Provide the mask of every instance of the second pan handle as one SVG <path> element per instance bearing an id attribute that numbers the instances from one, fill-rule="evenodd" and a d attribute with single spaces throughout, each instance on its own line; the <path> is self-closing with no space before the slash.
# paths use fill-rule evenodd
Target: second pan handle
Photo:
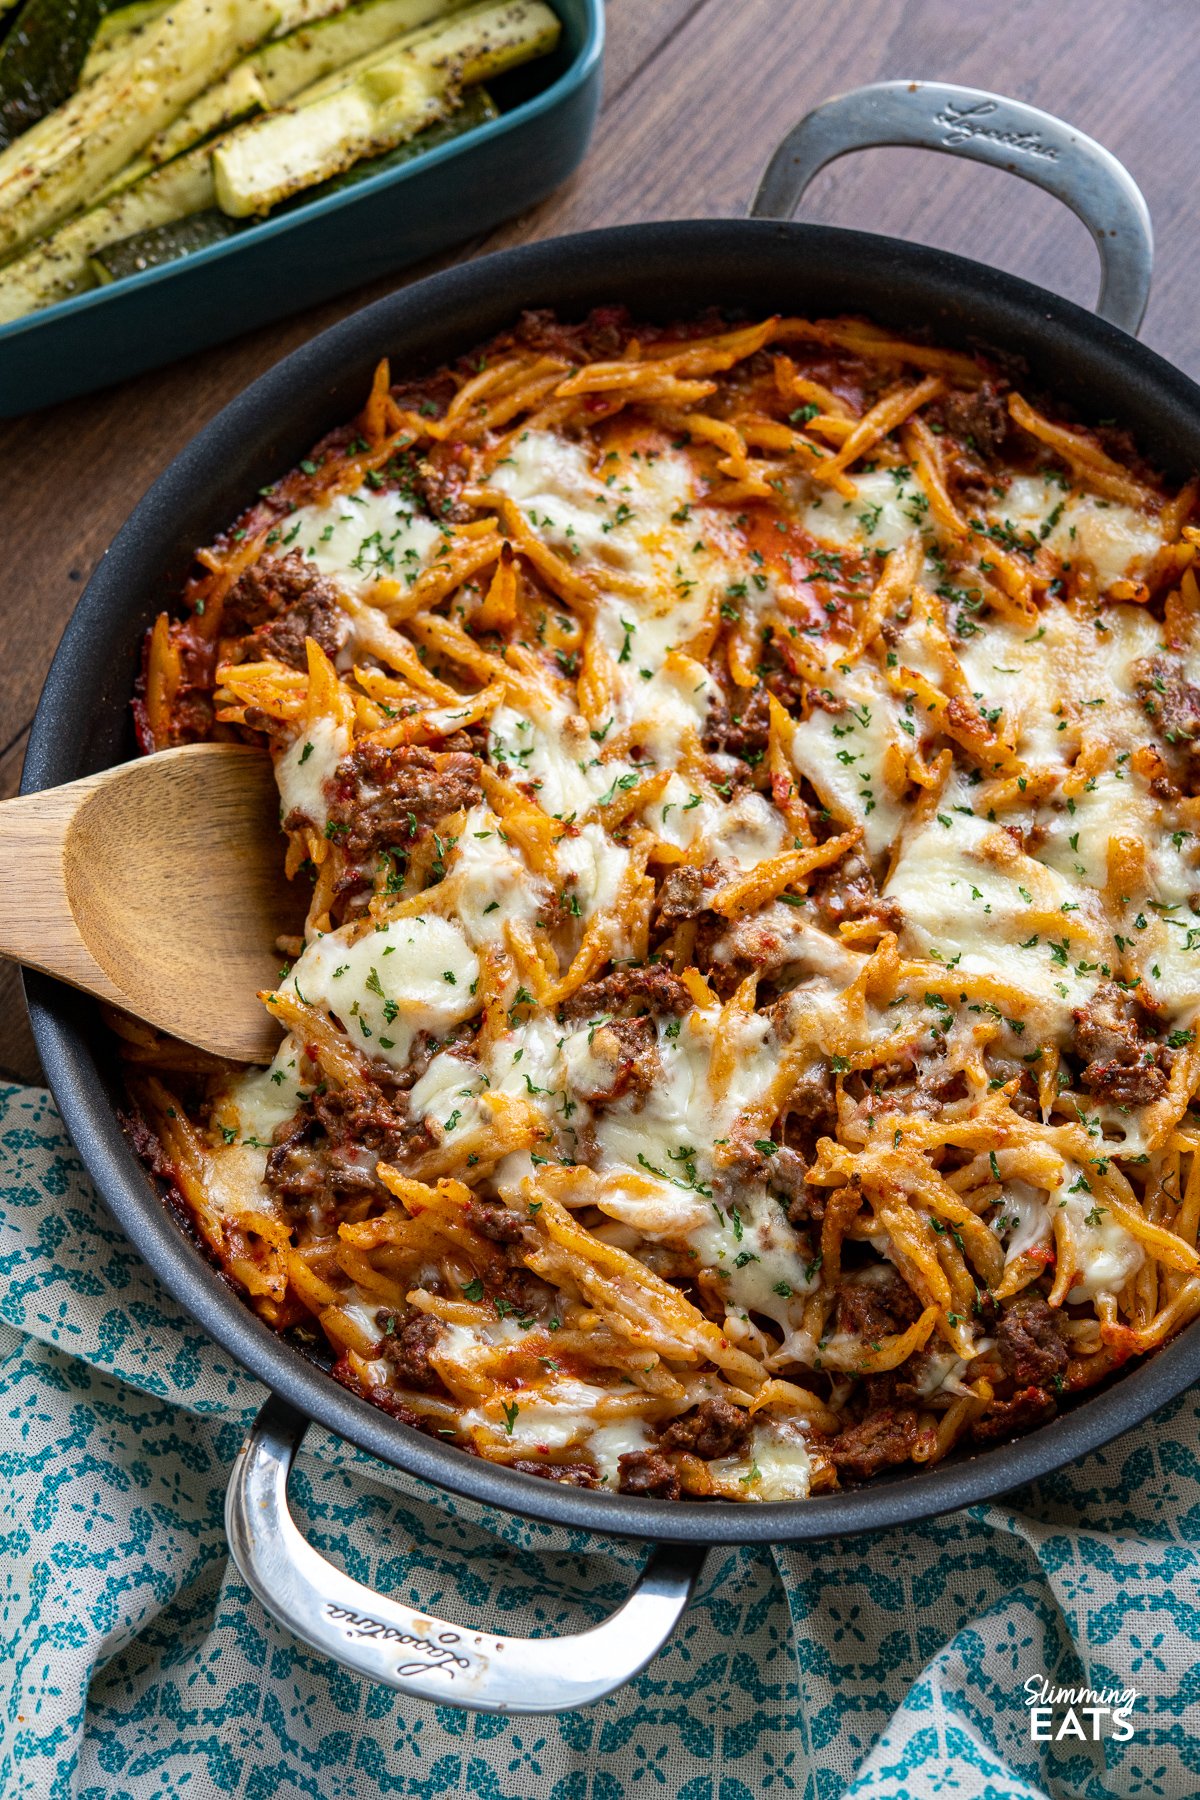
<path id="1" fill-rule="evenodd" d="M 245 1581 L 264 1606 L 294 1634 L 353 1672 L 414 1697 L 463 1708 L 506 1714 L 572 1711 L 600 1700 L 636 1675 L 663 1647 L 690 1601 L 705 1560 L 705 1545 L 656 1545 L 624 1604 L 599 1626 L 566 1637 L 527 1639 L 497 1635 L 440 1618 L 364 1586 L 328 1561 L 304 1538 L 291 1513 L 287 1496 L 288 1475 L 308 1422 L 276 1397 L 264 1406 L 234 1464 L 226 1499 L 226 1526 L 232 1556 Z"/>
<path id="2" fill-rule="evenodd" d="M 1041 109 L 985 91 L 948 83 L 890 81 L 857 88 L 824 102 L 795 126 L 773 154 L 750 209 L 751 217 L 790 219 L 814 176 L 828 163 L 852 151 L 881 146 L 922 147 L 1000 167 L 1048 191 L 1074 211 L 1091 233 L 1101 260 L 1101 287 L 1095 310 L 1103 317 L 1135 336 L 1147 307 L 1152 278 L 1154 233 L 1143 194 L 1123 165 L 1098 142 Z"/>

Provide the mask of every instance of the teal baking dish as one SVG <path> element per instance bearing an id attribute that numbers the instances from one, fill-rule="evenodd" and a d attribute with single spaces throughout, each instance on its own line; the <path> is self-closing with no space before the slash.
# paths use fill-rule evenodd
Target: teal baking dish
<path id="1" fill-rule="evenodd" d="M 555 53 L 488 84 L 501 116 L 403 165 L 248 228 L 230 239 L 0 326 L 0 417 L 11 417 L 109 385 L 394 271 L 480 233 L 541 200 L 576 168 L 586 151 L 599 106 L 604 38 L 603 0 L 549 0 L 564 29 Z"/>

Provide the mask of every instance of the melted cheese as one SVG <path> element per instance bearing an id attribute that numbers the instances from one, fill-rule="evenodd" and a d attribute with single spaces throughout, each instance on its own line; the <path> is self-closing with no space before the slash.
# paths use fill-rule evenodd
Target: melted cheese
<path id="1" fill-rule="evenodd" d="M 1070 1304 L 1093 1300 L 1100 1294 L 1117 1295 L 1142 1265 L 1145 1256 L 1140 1244 L 1092 1194 L 1086 1171 L 1066 1160 L 1059 1183 L 1047 1192 L 1022 1181 L 1007 1183 L 996 1225 L 1006 1240 L 1006 1267 L 1033 1253 L 1053 1254 L 1055 1220 L 1061 1220 L 1069 1233 L 1077 1274 L 1066 1298 Z"/>
<path id="2" fill-rule="evenodd" d="M 456 1130 L 465 1133 L 485 1123 L 488 1117 L 481 1098 L 486 1089 L 484 1073 L 474 1061 L 448 1052 L 441 1052 L 432 1059 L 428 1067 L 409 1092 L 409 1113 L 413 1121 L 426 1120 L 438 1138 L 451 1135 Z"/>
<path id="3" fill-rule="evenodd" d="M 294 1115 L 297 1108 L 311 1090 L 311 1085 L 303 1081 L 301 1075 L 302 1055 L 294 1039 L 290 1035 L 283 1040 L 270 1067 L 265 1069 L 249 1069 L 237 1076 L 228 1089 L 229 1101 L 236 1114 L 236 1128 L 242 1138 L 254 1138 L 262 1145 L 269 1144 L 276 1129 Z"/>
<path id="4" fill-rule="evenodd" d="M 569 822 L 583 815 L 595 805 L 616 794 L 615 783 L 623 776 L 637 777 L 632 765 L 623 761 L 602 762 L 584 717 L 561 709 L 535 706 L 525 715 L 508 706 L 500 706 L 492 717 L 491 760 L 509 763 L 516 781 L 532 785 L 541 808 L 553 817 Z"/>
<path id="5" fill-rule="evenodd" d="M 779 1207 L 760 1185 L 741 1184 L 736 1202 L 724 1206 L 713 1198 L 718 1183 L 717 1148 L 727 1143 L 738 1113 L 768 1085 L 775 1066 L 775 1050 L 766 1018 L 750 1014 L 738 1026 L 738 1055 L 727 1089 L 715 1095 L 709 1079 L 709 1057 L 719 1014 L 694 1008 L 673 1038 L 660 1028 L 658 1046 L 664 1076 L 644 1099 L 628 1097 L 606 1108 L 592 1123 L 602 1171 L 632 1171 L 660 1182 L 661 1226 L 649 1230 L 653 1208 L 641 1206 L 639 1228 L 664 1242 L 686 1241 L 700 1268 L 717 1271 L 729 1306 L 787 1321 L 791 1297 L 808 1291 L 814 1283 Z M 633 1220 L 624 1203 L 604 1203 L 611 1216 Z"/>
<path id="6" fill-rule="evenodd" d="M 950 967 L 1009 980 L 1040 1001 L 1044 1033 L 1055 1042 L 1065 1043 L 1072 1029 L 1072 1010 L 1082 1005 L 1103 978 L 1104 961 L 1115 957 L 1096 895 L 1085 887 L 1020 851 L 1000 826 L 959 810 L 967 803 L 970 787 L 955 787 L 926 822 L 909 832 L 884 894 L 900 904 L 905 918 L 903 941 L 917 953 Z M 1038 928 L 1029 922 L 1036 912 Z"/>
<path id="7" fill-rule="evenodd" d="M 1110 840 L 1116 835 L 1138 839 L 1144 829 L 1146 814 L 1146 793 L 1144 784 L 1130 771 L 1109 769 L 1096 776 L 1076 798 L 1073 810 L 1055 808 L 1048 812 L 1043 825 L 1044 835 L 1037 848 L 1037 859 L 1070 879 L 1081 881 L 1091 888 L 1102 889 L 1106 883 Z"/>
<path id="8" fill-rule="evenodd" d="M 302 732 L 275 761 L 275 775 L 280 794 L 281 817 L 284 821 L 295 815 L 322 829 L 328 820 L 327 784 L 350 747 L 346 729 L 323 715 Z"/>
<path id="9" fill-rule="evenodd" d="M 725 1095 L 715 1096 L 708 1080 L 709 1058 L 718 1016 L 716 1009 L 694 1009 L 686 1015 L 675 1038 L 659 1033 L 659 1053 L 665 1075 L 639 1109 L 631 1100 L 612 1106 L 596 1131 L 604 1167 L 643 1168 L 647 1162 L 668 1169 L 683 1145 L 699 1146 L 699 1156 L 710 1159 L 713 1142 L 725 1136 L 738 1108 L 768 1083 L 773 1063 L 768 1037 L 768 1021 L 756 1014 L 747 1019 L 742 1034 L 738 1062 Z"/>
<path id="10" fill-rule="evenodd" d="M 595 629 L 607 653 L 615 700 L 614 722 L 619 729 L 647 723 L 662 755 L 671 756 L 670 724 L 677 732 L 700 716 L 699 707 L 688 707 L 679 684 L 661 674 L 672 650 L 683 647 L 702 624 L 712 599 L 739 581 L 737 566 L 723 548 L 729 530 L 723 516 L 696 502 L 694 473 L 688 456 L 672 449 L 608 453 L 595 471 L 583 446 L 549 432 L 532 430 L 522 433 L 493 473 L 492 483 L 516 501 L 539 534 L 596 578 L 600 593 Z M 664 722 L 669 726 L 665 742 L 659 734 Z"/>
<path id="11" fill-rule="evenodd" d="M 888 551 L 897 548 L 919 533 L 928 516 L 928 499 L 916 473 L 908 469 L 856 472 L 854 476 L 855 497 L 845 500 L 826 486 L 805 479 L 798 485 L 798 518 L 804 529 L 824 544 L 847 548 Z"/>
<path id="12" fill-rule="evenodd" d="M 381 1056 L 398 1068 L 409 1061 L 414 1037 L 421 1031 L 439 1035 L 475 1013 L 479 963 L 458 926 L 437 914 L 402 919 L 358 935 L 358 926 L 345 926 L 310 943 L 282 986 L 339 1020 L 359 1049 L 369 1056 Z"/>
<path id="13" fill-rule="evenodd" d="M 1200 918 L 1192 904 L 1200 905 L 1200 873 L 1196 865 L 1198 848 L 1195 841 L 1165 839 L 1150 847 L 1147 860 L 1149 879 L 1145 905 L 1133 913 L 1131 961 L 1149 999 L 1162 1008 L 1175 1028 L 1190 1028 L 1200 1009 Z"/>
<path id="14" fill-rule="evenodd" d="M 473 948 L 505 943 L 505 926 L 511 922 L 531 928 L 538 914 L 549 904 L 552 897 L 547 881 L 530 872 L 523 861 L 504 840 L 498 819 L 485 807 L 475 807 L 467 815 L 456 849 L 452 873 L 455 882 L 456 916 Z"/>
<path id="15" fill-rule="evenodd" d="M 835 713 L 814 705 L 808 718 L 797 724 L 792 737 L 792 753 L 796 768 L 810 780 L 820 797 L 839 820 L 862 826 L 868 852 L 876 857 L 893 843 L 906 811 L 892 797 L 884 771 L 888 748 L 901 752 L 906 739 L 901 736 L 898 707 L 873 664 L 865 662 L 849 670 L 836 667 L 828 672 L 829 693 L 843 708 Z"/>
<path id="16" fill-rule="evenodd" d="M 681 659 L 668 659 L 635 694 L 636 705 L 631 709 L 638 720 L 639 743 L 653 765 L 659 768 L 674 767 L 689 734 L 700 739 L 711 712 L 721 701 L 721 690 L 709 671 L 688 658 L 685 665 Z"/>
<path id="17" fill-rule="evenodd" d="M 711 1474 L 724 1490 L 737 1497 L 763 1502 L 807 1499 L 811 1484 L 811 1458 L 802 1427 L 797 1420 L 782 1419 L 754 1426 L 747 1451 L 740 1456 L 718 1459 L 709 1465 Z"/>
<path id="18" fill-rule="evenodd" d="M 549 431 L 529 430 L 521 433 L 492 473 L 492 485 L 518 502 L 532 527 L 563 554 L 584 564 L 639 574 L 650 572 L 645 547 L 628 502 L 593 473 L 585 446 Z"/>
<path id="19" fill-rule="evenodd" d="M 375 490 L 365 487 L 325 502 L 302 507 L 293 514 L 282 535 L 279 549 L 294 548 L 350 594 L 363 594 L 378 581 L 387 579 L 411 586 L 443 539 L 437 525 L 414 509 L 411 500 L 394 489 Z"/>
<path id="20" fill-rule="evenodd" d="M 1095 621 L 1058 608 L 1046 609 L 1035 632 L 995 618 L 960 648 L 959 657 L 973 693 L 985 710 L 1001 709 L 996 729 L 1015 744 L 1018 754 L 1034 766 L 1062 769 L 1077 756 L 1083 742 L 1111 743 L 1117 755 L 1145 739 L 1145 716 L 1134 694 L 1134 665 L 1157 648 L 1161 627 L 1142 607 L 1110 606 Z"/>
<path id="21" fill-rule="evenodd" d="M 1038 545 L 1043 543 L 1065 562 L 1082 561 L 1092 569 L 1102 594 L 1120 579 L 1141 579 L 1162 542 L 1156 520 L 1119 502 L 1073 490 L 1068 492 L 1038 476 L 1017 476 L 1009 484 L 1003 500 L 989 507 L 989 517 L 994 523 L 1012 525 L 1022 537 L 1027 532 Z"/>
<path id="22" fill-rule="evenodd" d="M 617 1486 L 619 1457 L 655 1447 L 655 1439 L 645 1420 L 633 1414 L 607 1420 L 613 1396 L 610 1390 L 594 1384 L 561 1377 L 543 1387 L 514 1389 L 509 1412 L 502 1417 L 499 1406 L 467 1408 L 460 1417 L 468 1431 L 480 1429 L 489 1437 L 498 1437 L 525 1454 L 575 1450 L 595 1464 L 604 1485 Z"/>
<path id="23" fill-rule="evenodd" d="M 560 869 L 571 879 L 571 890 L 579 909 L 578 916 L 586 925 L 596 913 L 609 911 L 613 906 L 629 864 L 629 851 L 612 840 L 597 822 L 587 822 L 572 835 L 565 835 L 557 846 L 557 857 Z"/>
<path id="24" fill-rule="evenodd" d="M 588 1451 L 606 1485 L 615 1487 L 618 1481 L 620 1456 L 654 1448 L 654 1440 L 644 1421 L 632 1415 L 619 1422 L 592 1426 L 588 1438 Z"/>
<path id="25" fill-rule="evenodd" d="M 963 1397 L 972 1391 L 964 1382 L 963 1378 L 968 1366 L 967 1362 L 953 1351 L 941 1350 L 927 1351 L 927 1361 L 916 1387 L 922 1399 L 929 1400 L 936 1394 L 946 1391 Z"/>
<path id="26" fill-rule="evenodd" d="M 1065 1166 L 1062 1184 L 1050 1196 L 1050 1207 L 1060 1209 L 1068 1224 L 1078 1274 L 1066 1298 L 1071 1302 L 1094 1299 L 1101 1293 L 1116 1295 L 1142 1266 L 1145 1256 L 1140 1244 L 1092 1195 L 1085 1172 L 1069 1161 Z"/>
<path id="27" fill-rule="evenodd" d="M 718 860 L 731 860 L 741 868 L 748 869 L 775 855 L 784 847 L 785 833 L 781 817 L 761 795 L 752 790 L 746 789 L 735 794 L 730 802 L 719 811 L 709 815 L 704 832 L 705 849 Z"/>
<path id="28" fill-rule="evenodd" d="M 1052 1225 L 1049 1199 L 1045 1192 L 1017 1179 L 1005 1185 L 994 1227 L 1006 1242 L 1006 1267 L 1036 1250 L 1049 1250 L 1052 1242 Z"/>

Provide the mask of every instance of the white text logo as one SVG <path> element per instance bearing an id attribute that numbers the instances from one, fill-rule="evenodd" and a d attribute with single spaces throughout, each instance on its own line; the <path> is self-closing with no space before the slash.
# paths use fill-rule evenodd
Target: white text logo
<path id="1" fill-rule="evenodd" d="M 1028 1677 L 1024 1685 L 1025 1704 L 1030 1710 L 1031 1740 L 1041 1742 L 1056 1742 L 1072 1739 L 1098 1741 L 1109 1736 L 1116 1742 L 1126 1742 L 1135 1735 L 1131 1715 L 1139 1697 L 1135 1690 L 1124 1688 L 1069 1688 L 1054 1686 L 1042 1675 Z"/>

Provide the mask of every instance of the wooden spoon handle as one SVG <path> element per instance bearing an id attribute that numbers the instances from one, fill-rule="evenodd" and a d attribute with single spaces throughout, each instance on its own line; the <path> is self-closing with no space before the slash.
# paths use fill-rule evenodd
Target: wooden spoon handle
<path id="1" fill-rule="evenodd" d="M 80 806 L 103 783 L 104 776 L 92 776 L 72 784 L 0 803 L 0 865 L 5 873 L 0 885 L 0 955 L 82 987 L 113 1003 L 121 1003 L 123 995 L 86 946 L 71 911 L 64 877 L 64 849 L 69 826 Z"/>

